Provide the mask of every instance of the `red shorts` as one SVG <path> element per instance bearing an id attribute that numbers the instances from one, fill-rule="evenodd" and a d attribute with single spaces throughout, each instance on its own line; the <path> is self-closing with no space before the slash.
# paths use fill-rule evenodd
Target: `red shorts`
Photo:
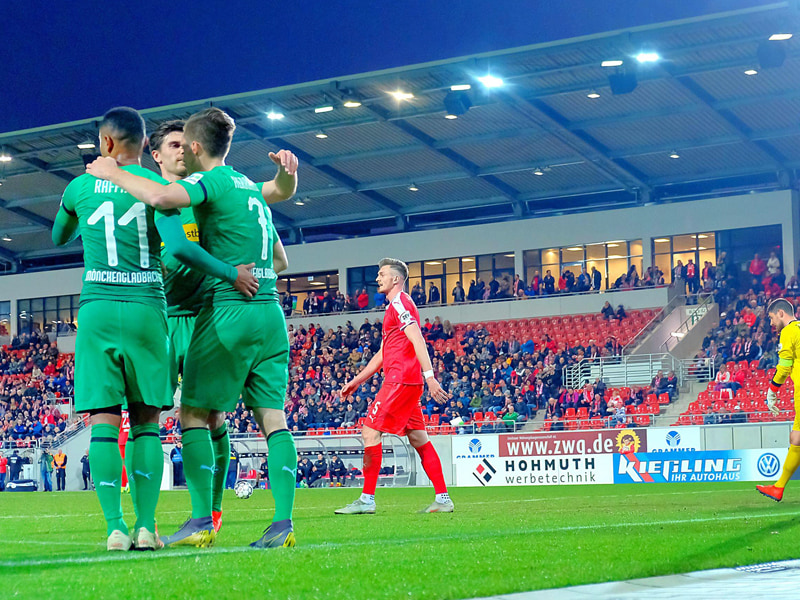
<path id="1" fill-rule="evenodd" d="M 410 430 L 425 430 L 425 425 L 420 404 L 420 400 L 423 390 L 423 385 L 390 384 L 384 383 L 368 410 L 365 425 L 380 432 L 401 435 L 405 435 Z"/>

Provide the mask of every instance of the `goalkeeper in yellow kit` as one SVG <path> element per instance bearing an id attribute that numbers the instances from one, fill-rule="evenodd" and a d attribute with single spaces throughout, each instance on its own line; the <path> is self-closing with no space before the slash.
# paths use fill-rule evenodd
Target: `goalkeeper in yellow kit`
<path id="1" fill-rule="evenodd" d="M 795 384 L 795 418 L 790 437 L 790 445 L 780 479 L 773 485 L 755 487 L 760 493 L 778 502 L 781 501 L 786 484 L 800 465 L 800 321 L 795 319 L 793 305 L 785 299 L 777 299 L 768 306 L 768 314 L 771 324 L 780 334 L 779 346 L 779 360 L 775 375 L 769 385 L 766 400 L 769 410 L 775 415 L 779 414 L 778 401 L 778 391 L 789 375 Z"/>

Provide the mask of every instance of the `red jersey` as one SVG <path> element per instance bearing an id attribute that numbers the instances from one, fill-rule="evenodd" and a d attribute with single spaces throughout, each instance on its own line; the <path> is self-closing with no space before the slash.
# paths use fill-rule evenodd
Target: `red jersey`
<path id="1" fill-rule="evenodd" d="M 8 464 L 7 458 L 0 456 L 0 474 L 5 474 L 7 471 L 7 462 Z"/>
<path id="2" fill-rule="evenodd" d="M 415 322 L 419 327 L 420 319 L 417 308 L 409 295 L 401 291 L 386 308 L 383 324 L 383 366 L 385 382 L 397 384 L 420 385 L 424 383 L 420 365 L 417 359 L 413 345 L 404 333 L 404 329 Z"/>

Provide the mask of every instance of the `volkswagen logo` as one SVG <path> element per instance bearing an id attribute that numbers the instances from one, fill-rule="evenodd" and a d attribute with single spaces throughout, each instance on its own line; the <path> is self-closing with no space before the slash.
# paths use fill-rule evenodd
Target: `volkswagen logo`
<path id="1" fill-rule="evenodd" d="M 775 454 L 769 453 L 765 453 L 758 459 L 757 466 L 759 473 L 766 478 L 772 478 L 780 471 L 780 461 Z"/>
<path id="2" fill-rule="evenodd" d="M 469 450 L 472 454 L 476 454 L 480 452 L 482 448 L 482 445 L 479 439 L 475 438 L 469 442 Z"/>

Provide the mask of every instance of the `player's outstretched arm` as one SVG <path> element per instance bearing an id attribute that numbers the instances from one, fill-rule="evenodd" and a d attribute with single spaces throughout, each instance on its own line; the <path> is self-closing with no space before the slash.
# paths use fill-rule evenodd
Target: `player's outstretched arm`
<path id="1" fill-rule="evenodd" d="M 273 245 L 273 269 L 277 275 L 288 269 L 289 264 L 285 249 L 280 239 L 276 239 L 276 241 Z"/>
<path id="2" fill-rule="evenodd" d="M 61 246 L 66 244 L 77 238 L 79 231 L 79 222 L 77 218 L 66 211 L 63 206 L 58 211 L 55 220 L 52 232 L 52 237 L 53 243 L 57 246 Z"/>
<path id="3" fill-rule="evenodd" d="M 262 195 L 265 201 L 269 204 L 283 201 L 289 199 L 295 194 L 297 187 L 297 179 L 298 159 L 293 153 L 287 150 L 281 150 L 277 153 L 269 152 L 269 158 L 279 167 L 278 172 L 273 180 L 262 184 Z"/>
<path id="4" fill-rule="evenodd" d="M 402 330 L 413 345 L 417 359 L 423 371 L 431 396 L 440 404 L 445 402 L 451 397 L 441 386 L 435 376 L 430 358 L 427 349 L 426 344 L 418 324 L 413 321 Z"/>
<path id="5" fill-rule="evenodd" d="M 228 282 L 232 284 L 247 297 L 251 297 L 258 291 L 258 281 L 249 270 L 255 265 L 242 265 L 235 267 L 217 259 L 210 254 L 199 245 L 191 242 L 186 238 L 181 219 L 178 214 L 172 215 L 157 215 L 156 226 L 168 251 L 180 261 L 191 268 L 200 272 Z"/>
<path id="6" fill-rule="evenodd" d="M 376 353 L 365 367 L 358 374 L 358 375 L 344 385 L 341 391 L 341 397 L 344 399 L 352 395 L 358 388 L 362 384 L 374 375 L 382 366 L 383 361 L 382 346 L 381 349 Z"/>
<path id="7" fill-rule="evenodd" d="M 186 207 L 190 206 L 190 200 L 188 192 L 180 185 L 176 183 L 164 185 L 156 181 L 141 177 L 120 169 L 115 160 L 110 157 L 100 157 L 88 165 L 86 169 L 89 174 L 112 183 L 125 190 L 139 200 L 160 210 Z"/>

